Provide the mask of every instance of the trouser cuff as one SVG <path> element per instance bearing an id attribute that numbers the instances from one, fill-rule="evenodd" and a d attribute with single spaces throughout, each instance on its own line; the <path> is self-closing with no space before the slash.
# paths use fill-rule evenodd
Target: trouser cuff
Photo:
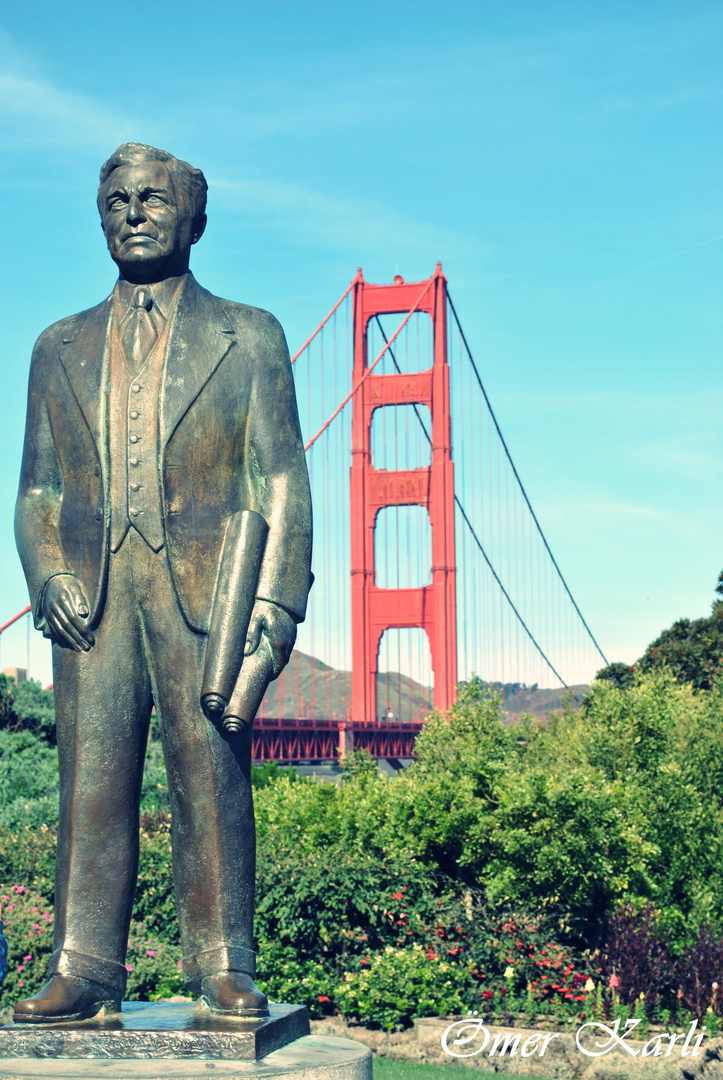
<path id="1" fill-rule="evenodd" d="M 58 949 L 51 955 L 49 967 L 49 977 L 57 974 L 78 977 L 100 984 L 122 1000 L 125 991 L 128 973 L 124 966 L 112 961 L 67 949 Z"/>
<path id="2" fill-rule="evenodd" d="M 255 952 L 251 949 L 244 947 L 221 946 L 216 948 L 192 955 L 183 958 L 183 971 L 185 980 L 188 985 L 200 982 L 204 977 L 214 975 L 226 971 L 235 971 L 245 973 L 254 978 L 256 967 L 256 959 Z"/>

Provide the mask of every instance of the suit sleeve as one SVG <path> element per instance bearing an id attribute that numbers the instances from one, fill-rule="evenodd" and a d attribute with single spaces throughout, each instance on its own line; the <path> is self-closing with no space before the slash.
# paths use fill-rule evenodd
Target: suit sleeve
<path id="1" fill-rule="evenodd" d="M 31 365 L 25 438 L 19 489 L 15 513 L 15 533 L 18 550 L 28 584 L 35 626 L 47 636 L 51 636 L 41 609 L 45 587 L 52 577 L 70 572 L 59 540 L 58 521 L 63 491 L 63 477 L 52 434 L 47 404 L 48 396 L 51 392 L 47 344 L 49 332 L 45 332 L 35 346 Z"/>
<path id="2" fill-rule="evenodd" d="M 265 313 L 250 396 L 245 451 L 250 508 L 261 514 L 268 523 L 269 529 L 257 590 L 257 598 L 271 601 L 286 609 L 298 623 L 304 620 L 311 578 L 312 514 L 308 472 L 300 429 L 294 384 L 285 337 L 278 321 Z"/>

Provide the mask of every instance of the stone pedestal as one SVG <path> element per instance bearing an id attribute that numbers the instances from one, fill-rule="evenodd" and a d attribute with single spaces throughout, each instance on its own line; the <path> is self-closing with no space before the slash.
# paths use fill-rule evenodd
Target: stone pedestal
<path id="1" fill-rule="evenodd" d="M 303 1006 L 271 1005 L 268 1019 L 221 1018 L 188 1004 L 152 1003 L 125 1003 L 117 1018 L 62 1025 L 11 1025 L 0 1030 L 0 1080 L 72 1080 L 215 1080 L 372 1080 L 371 1055 L 369 1049 L 351 1040 L 309 1035 L 308 1014 Z"/>

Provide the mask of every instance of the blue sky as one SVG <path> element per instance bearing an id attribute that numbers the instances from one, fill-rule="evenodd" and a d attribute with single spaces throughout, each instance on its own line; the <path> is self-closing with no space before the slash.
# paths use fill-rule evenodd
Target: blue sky
<path id="1" fill-rule="evenodd" d="M 209 226 L 191 264 L 199 280 L 217 294 L 270 308 L 283 322 L 293 352 L 362 266 L 368 280 L 422 279 L 439 258 L 513 456 L 560 565 L 607 656 L 631 660 L 674 618 L 707 613 L 723 558 L 721 391 L 723 233 L 721 125 L 723 8 L 711 3 L 430 2 L 351 5 L 225 2 L 100 5 L 31 2 L 6 9 L 0 24 L 0 159 L 4 252 L 0 273 L 3 337 L 0 502 L 1 622 L 27 602 L 10 525 L 20 458 L 29 357 L 34 339 L 46 325 L 107 296 L 115 277 L 99 228 L 94 198 L 98 166 L 120 142 L 131 139 L 157 144 L 203 168 L 210 183 Z M 3 642 L 2 664 L 24 662 L 24 635 Z M 50 679 L 46 653 L 40 640 L 33 645 L 31 672 Z"/>

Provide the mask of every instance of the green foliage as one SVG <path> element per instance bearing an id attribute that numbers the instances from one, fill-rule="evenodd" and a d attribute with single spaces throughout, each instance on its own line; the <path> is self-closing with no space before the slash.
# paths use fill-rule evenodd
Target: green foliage
<path id="1" fill-rule="evenodd" d="M 181 964 L 181 952 L 179 944 L 169 942 L 168 935 L 159 930 L 156 919 L 147 919 L 140 921 L 133 920 L 130 927 L 126 963 L 128 974 L 126 1000 L 157 1000 L 185 993 L 185 989 Z"/>
<path id="2" fill-rule="evenodd" d="M 251 780 L 253 789 L 258 789 L 269 786 L 283 776 L 287 778 L 292 783 L 300 777 L 297 771 L 293 766 L 280 766 L 276 761 L 266 762 L 259 766 L 252 766 L 251 773 Z"/>
<path id="3" fill-rule="evenodd" d="M 627 687 L 633 684 L 635 671 L 634 667 L 622 662 L 613 662 L 598 671 L 595 677 L 598 680 L 608 680 L 621 687 Z"/>
<path id="4" fill-rule="evenodd" d="M 52 948 L 53 924 L 53 907 L 42 895 L 22 884 L 8 885 L 1 884 L 0 891 L 2 900 L 4 929 L 8 944 L 8 970 L 0 997 L 0 1007 L 5 1008 L 21 998 L 32 996 L 43 986 L 47 978 L 47 967 Z"/>
<path id="5" fill-rule="evenodd" d="M 52 900 L 53 895 L 56 846 L 56 832 L 42 825 L 38 830 L 27 827 L 15 830 L 0 827 L 0 882 L 14 882 L 33 887 L 32 891 L 39 893 Z M 6 887 L 5 892 L 11 891 Z"/>
<path id="6" fill-rule="evenodd" d="M 39 827 L 44 824 L 51 825 L 57 823 L 59 786 L 57 752 L 35 734 L 27 730 L 12 731 L 0 729 L 0 825 L 10 828 Z"/>
<path id="7" fill-rule="evenodd" d="M 55 729 L 54 696 L 52 690 L 44 690 L 38 681 L 28 679 L 17 687 L 14 680 L 0 673 L 0 730 L 15 732 L 25 731 L 39 737 L 49 744 L 55 745 Z"/>
<path id="8" fill-rule="evenodd" d="M 384 1026 L 408 1023 L 411 1009 L 445 1011 L 456 993 L 466 1006 L 589 1011 L 591 994 L 580 987 L 591 976 L 601 994 L 594 961 L 582 951 L 603 948 L 613 914 L 625 905 L 636 914 L 650 904 L 673 957 L 713 956 L 717 945 L 701 945 L 701 926 L 712 943 L 723 937 L 723 682 L 700 691 L 665 667 L 624 678 L 613 672 L 594 681 L 583 706 L 548 720 L 507 723 L 500 700 L 480 680 L 470 679 L 447 716 L 432 715 L 417 740 L 417 761 L 394 780 L 383 776 L 367 753 L 357 752 L 344 765 L 341 784 L 320 783 L 272 765 L 254 771 L 259 852 L 256 929 L 259 951 L 259 980 L 272 996 L 305 1000 L 316 1016 L 339 1007 Z M 2 719 L 16 700 L 2 683 L 0 695 L 0 881 L 27 884 L 49 904 L 52 894 L 57 772 L 53 747 L 29 729 L 12 730 Z M 181 985 L 170 845 L 170 810 L 160 743 L 152 726 L 143 789 L 140 873 L 131 933 L 131 994 L 173 994 Z M 384 986 L 397 987 L 395 1021 L 370 992 L 366 974 L 376 963 Z M 449 964 L 454 974 L 437 982 L 436 998 L 431 973 Z"/>
<path id="9" fill-rule="evenodd" d="M 723 671 L 723 571 L 718 578 L 716 589 L 719 599 L 714 600 L 710 616 L 692 620 L 685 618 L 676 621 L 670 628 L 665 630 L 648 647 L 638 663 L 640 670 L 649 672 L 667 668 L 679 681 L 692 684 L 695 689 L 708 690 Z"/>
<path id="10" fill-rule="evenodd" d="M 337 998 L 342 1015 L 370 1026 L 377 1026 L 389 1031 L 408 1026 L 415 1017 L 459 1014 L 466 1009 L 468 976 L 464 968 L 427 954 L 420 944 L 407 948 L 385 947 L 383 951 L 374 955 L 367 966 L 360 971 L 347 973 L 337 991 Z"/>

